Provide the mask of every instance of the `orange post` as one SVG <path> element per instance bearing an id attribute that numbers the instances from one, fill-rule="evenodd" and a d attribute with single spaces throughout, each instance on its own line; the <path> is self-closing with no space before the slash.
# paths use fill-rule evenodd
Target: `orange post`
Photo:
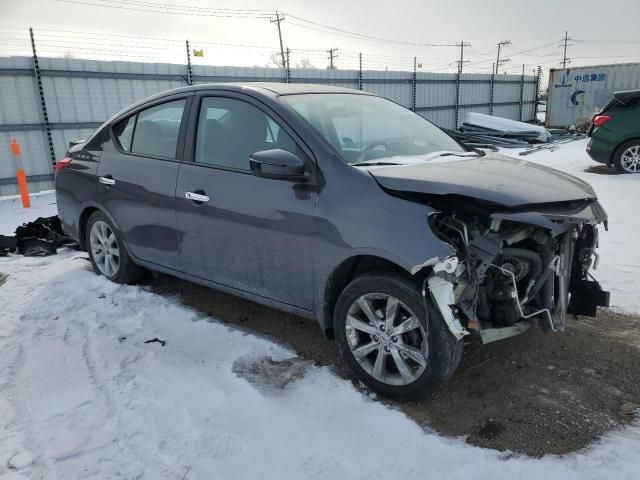
<path id="1" fill-rule="evenodd" d="M 12 139 L 11 144 L 11 152 L 15 162 L 16 166 L 16 174 L 17 180 L 22 202 L 23 208 L 30 208 L 30 200 L 26 175 L 23 168 L 22 168 L 20 159 L 21 153 L 21 149 L 19 143 L 14 139 Z"/>

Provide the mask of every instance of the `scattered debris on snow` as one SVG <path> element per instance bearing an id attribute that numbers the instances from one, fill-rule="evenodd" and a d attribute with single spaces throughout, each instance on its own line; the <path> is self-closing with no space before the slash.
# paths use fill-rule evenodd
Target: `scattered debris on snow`
<path id="1" fill-rule="evenodd" d="M 0 255 L 5 255 L 14 251 L 25 256 L 42 256 L 53 255 L 57 253 L 57 249 L 64 246 L 69 247 L 73 246 L 77 243 L 64 233 L 59 218 L 55 215 L 50 217 L 40 217 L 33 221 L 24 223 L 16 228 L 14 237 L 4 236 L 0 236 Z"/>

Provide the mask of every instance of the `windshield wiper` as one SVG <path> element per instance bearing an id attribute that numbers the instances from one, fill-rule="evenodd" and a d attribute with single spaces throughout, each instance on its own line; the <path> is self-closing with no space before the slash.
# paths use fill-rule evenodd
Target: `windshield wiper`
<path id="1" fill-rule="evenodd" d="M 364 162 L 360 162 L 351 164 L 351 166 L 380 166 L 397 165 L 401 165 L 400 163 L 394 162 L 371 161 L 370 161 L 362 161 Z"/>
<path id="2" fill-rule="evenodd" d="M 436 156 L 438 157 L 453 156 L 466 157 L 475 156 L 479 156 L 481 157 L 486 155 L 486 152 L 479 150 L 473 150 L 471 151 L 462 153 L 456 152 L 444 152 Z M 469 153 L 474 155 L 468 155 L 465 153 Z"/>

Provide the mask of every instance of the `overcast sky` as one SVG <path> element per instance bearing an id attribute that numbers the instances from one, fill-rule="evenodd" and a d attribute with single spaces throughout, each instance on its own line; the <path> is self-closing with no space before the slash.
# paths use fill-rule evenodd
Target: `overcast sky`
<path id="1" fill-rule="evenodd" d="M 436 0 L 264 0 L 171 0 L 0 0 L 0 56 L 29 52 L 27 28 L 33 26 L 40 55 L 141 60 L 161 60 L 183 63 L 185 52 L 184 40 L 188 38 L 193 48 L 204 50 L 204 57 L 194 59 L 195 63 L 247 66 L 268 64 L 272 53 L 279 51 L 277 29 L 262 12 L 245 12 L 251 10 L 283 11 L 286 17 L 282 25 L 284 46 L 292 49 L 292 66 L 306 58 L 316 67 L 325 68 L 328 64 L 326 49 L 338 48 L 336 62 L 338 68 L 357 68 L 357 52 L 363 52 L 365 69 L 411 69 L 414 55 L 425 71 L 453 71 L 461 53 L 458 47 L 430 47 L 361 39 L 345 34 L 331 33 L 323 26 L 315 25 L 304 20 L 363 35 L 413 43 L 454 44 L 463 40 L 472 45 L 465 49 L 465 72 L 489 72 L 496 57 L 496 42 L 509 39 L 513 44 L 504 47 L 502 57 L 511 59 L 500 70 L 518 74 L 525 63 L 528 74 L 538 63 L 545 69 L 558 66 L 562 58 L 561 40 L 568 29 L 570 38 L 568 53 L 574 66 L 640 61 L 640 0 L 588 0 L 565 2 L 554 0 L 518 1 Z M 224 11 L 211 9 L 234 9 L 230 17 L 221 17 Z M 242 47 L 221 44 L 246 45 Z"/>

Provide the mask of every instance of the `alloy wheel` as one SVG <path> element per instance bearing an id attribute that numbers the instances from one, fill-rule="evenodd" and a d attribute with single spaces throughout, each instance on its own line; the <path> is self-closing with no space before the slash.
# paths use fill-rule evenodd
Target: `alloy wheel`
<path id="1" fill-rule="evenodd" d="M 90 246 L 93 259 L 100 272 L 105 276 L 111 278 L 117 273 L 120 261 L 120 253 L 116 237 L 110 226 L 106 222 L 99 220 L 92 225 L 90 233 Z"/>
<path id="2" fill-rule="evenodd" d="M 625 171 L 631 173 L 640 173 L 640 145 L 633 145 L 626 149 L 622 154 L 620 160 L 620 164 Z"/>
<path id="3" fill-rule="evenodd" d="M 416 314 L 402 302 L 390 295 L 379 293 L 368 293 L 356 299 L 349 308 L 345 324 L 347 342 L 354 358 L 365 371 L 378 381 L 395 386 L 407 385 L 414 382 L 421 376 L 428 364 L 429 355 L 427 333 Z"/>

